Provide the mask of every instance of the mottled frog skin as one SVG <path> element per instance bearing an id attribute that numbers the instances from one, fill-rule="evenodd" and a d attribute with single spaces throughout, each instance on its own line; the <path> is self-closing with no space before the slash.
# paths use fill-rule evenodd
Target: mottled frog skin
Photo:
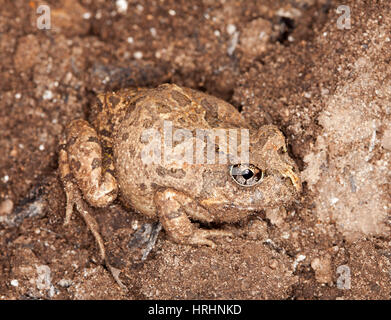
<path id="1" fill-rule="evenodd" d="M 167 234 L 173 241 L 186 244 L 215 246 L 212 237 L 230 235 L 227 231 L 216 229 L 205 229 L 197 227 L 192 221 L 226 223 L 235 222 L 257 211 L 284 206 L 296 198 L 301 190 L 301 183 L 296 164 L 287 154 L 284 136 L 274 125 L 267 125 L 257 129 L 250 128 L 236 109 L 228 103 L 207 94 L 172 84 L 165 84 L 153 89 L 127 89 L 98 95 L 97 102 L 93 105 L 90 122 L 83 120 L 74 120 L 67 127 L 61 140 L 60 161 L 60 171 L 67 197 L 66 220 L 68 224 L 75 204 L 99 243 L 103 258 L 104 250 L 95 219 L 90 215 L 85 202 L 96 207 L 106 207 L 118 197 L 125 206 L 131 207 L 142 214 L 160 221 Z M 142 134 L 153 128 L 163 135 L 163 121 L 171 121 L 173 129 L 187 129 L 193 132 L 198 129 L 249 129 L 249 164 L 215 163 L 188 164 L 174 161 L 148 164 L 142 161 L 141 154 L 149 142 Z M 172 156 L 181 153 L 187 144 L 196 145 L 197 136 L 180 143 L 180 139 L 173 143 Z M 216 157 L 224 150 L 223 141 L 213 141 Z M 233 168 L 240 170 L 234 174 Z"/>

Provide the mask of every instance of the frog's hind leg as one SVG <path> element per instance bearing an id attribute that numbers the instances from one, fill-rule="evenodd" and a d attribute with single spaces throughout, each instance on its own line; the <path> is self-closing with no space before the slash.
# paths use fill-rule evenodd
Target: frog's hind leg
<path id="1" fill-rule="evenodd" d="M 211 218 L 207 210 L 200 207 L 191 198 L 184 194 L 175 190 L 169 189 L 157 192 L 154 199 L 158 212 L 160 221 L 162 224 L 169 237 L 178 243 L 193 245 L 206 245 L 213 248 L 217 245 L 208 237 L 221 237 L 232 236 L 232 233 L 224 230 L 210 229 L 202 229 L 195 226 L 189 218 L 188 213 L 194 218 L 201 221 L 210 222 Z"/>
<path id="2" fill-rule="evenodd" d="M 66 214 L 64 225 L 69 224 L 75 205 L 77 210 L 81 214 L 88 228 L 92 233 L 98 245 L 101 258 L 104 262 L 120 286 L 124 287 L 118 277 L 119 271 L 108 264 L 107 262 L 104 243 L 99 231 L 99 226 L 96 220 L 90 213 L 88 207 L 83 199 L 79 186 L 83 192 L 84 198 L 91 204 L 98 207 L 110 204 L 115 198 L 117 194 L 117 184 L 112 174 L 108 169 L 102 176 L 102 153 L 97 134 L 94 129 L 89 126 L 88 122 L 81 120 L 74 120 L 68 127 L 60 142 L 59 163 L 60 176 L 63 183 L 66 195 Z"/>

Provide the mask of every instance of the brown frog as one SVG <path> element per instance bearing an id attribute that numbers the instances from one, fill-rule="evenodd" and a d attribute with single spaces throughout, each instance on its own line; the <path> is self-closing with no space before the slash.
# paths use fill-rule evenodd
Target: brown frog
<path id="1" fill-rule="evenodd" d="M 94 207 L 106 207 L 118 197 L 122 203 L 151 218 L 158 219 L 169 237 L 177 243 L 216 246 L 210 238 L 231 235 L 225 230 L 200 228 L 190 221 L 195 220 L 207 224 L 212 222 L 223 223 L 235 222 L 257 211 L 283 206 L 291 202 L 301 190 L 301 184 L 296 163 L 288 156 L 283 134 L 274 125 L 267 125 L 257 129 L 250 128 L 236 109 L 226 102 L 204 93 L 172 84 L 164 84 L 154 89 L 127 89 L 98 95 L 97 103 L 93 104 L 90 123 L 84 120 L 74 120 L 67 127 L 61 142 L 59 167 L 67 198 L 65 223 L 69 223 L 74 205 L 81 214 L 98 242 L 102 258 L 105 259 L 104 246 L 95 220 L 90 214 L 84 200 Z M 249 156 L 246 161 L 238 160 L 237 153 L 247 150 Z M 238 148 L 232 147 L 230 143 L 237 141 Z"/>

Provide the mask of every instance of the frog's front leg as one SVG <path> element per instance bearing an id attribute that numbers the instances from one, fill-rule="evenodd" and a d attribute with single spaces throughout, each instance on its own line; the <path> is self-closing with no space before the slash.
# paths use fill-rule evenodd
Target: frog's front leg
<path id="1" fill-rule="evenodd" d="M 89 123 L 84 120 L 74 120 L 66 129 L 64 134 L 60 142 L 61 146 L 59 157 L 59 166 L 61 179 L 64 185 L 67 200 L 65 224 L 69 223 L 75 205 L 79 212 L 80 212 L 99 245 L 101 255 L 104 260 L 105 256 L 103 242 L 98 231 L 98 225 L 95 220 L 89 213 L 87 207 L 83 201 L 79 190 L 81 190 L 86 201 L 90 204 L 97 207 L 104 207 L 111 203 L 117 196 L 117 184 L 112 172 L 112 164 L 107 168 L 102 168 L 102 149 L 97 135 L 94 129 L 90 127 Z"/>
<path id="2" fill-rule="evenodd" d="M 154 200 L 157 208 L 160 221 L 168 236 L 176 242 L 179 243 L 194 245 L 205 245 L 215 247 L 215 243 L 207 238 L 212 237 L 232 236 L 232 233 L 227 231 L 214 229 L 201 229 L 195 226 L 190 220 L 188 215 L 195 219 L 208 222 L 211 218 L 207 210 L 196 204 L 193 199 L 184 194 L 173 189 L 164 189 L 166 190 L 156 192 Z"/>

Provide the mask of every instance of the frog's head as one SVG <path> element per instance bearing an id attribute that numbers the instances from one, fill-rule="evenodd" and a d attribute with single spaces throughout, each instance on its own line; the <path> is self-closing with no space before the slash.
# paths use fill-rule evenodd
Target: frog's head
<path id="1" fill-rule="evenodd" d="M 220 177 L 216 174 L 215 178 L 221 182 L 215 182 L 215 188 L 213 192 L 209 193 L 212 197 L 206 200 L 209 205 L 217 206 L 220 208 L 230 208 L 238 210 L 242 212 L 257 211 L 268 208 L 277 207 L 292 202 L 301 190 L 301 182 L 296 164 L 288 155 L 284 135 L 274 126 L 265 126 L 254 132 L 250 132 L 249 155 L 249 163 L 232 163 L 222 169 L 225 173 L 221 172 Z"/>
<path id="2" fill-rule="evenodd" d="M 297 192 L 300 192 L 302 187 L 296 164 L 288 155 L 284 135 L 274 125 L 263 126 L 263 127 L 257 131 L 251 132 L 250 139 L 249 155 L 250 163 L 241 163 L 232 165 L 230 173 L 231 177 L 240 185 L 246 187 L 253 187 L 262 182 L 265 176 L 269 175 L 273 175 L 277 177 L 288 178 Z"/>

